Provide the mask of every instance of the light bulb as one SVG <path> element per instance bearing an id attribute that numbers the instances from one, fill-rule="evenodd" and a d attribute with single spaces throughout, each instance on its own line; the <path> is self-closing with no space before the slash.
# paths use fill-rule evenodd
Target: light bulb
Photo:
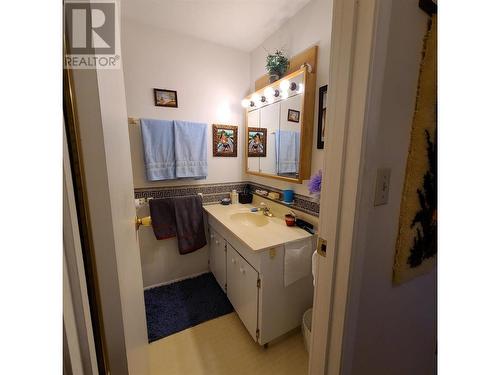
<path id="1" fill-rule="evenodd" d="M 282 92 L 287 91 L 290 87 L 290 81 L 286 79 L 280 82 L 280 88 Z"/>
<path id="2" fill-rule="evenodd" d="M 270 87 L 269 87 L 264 90 L 264 95 L 268 101 L 271 101 L 273 99 L 274 95 L 274 89 Z"/>
<path id="3" fill-rule="evenodd" d="M 287 99 L 289 96 L 288 90 L 284 91 L 281 91 L 281 98 L 283 99 Z"/>
<path id="4" fill-rule="evenodd" d="M 241 101 L 241 105 L 245 108 L 248 108 L 250 105 L 250 100 L 246 99 L 244 99 Z"/>
<path id="5" fill-rule="evenodd" d="M 304 92 L 304 84 L 302 83 L 300 83 L 298 89 L 298 93 L 300 94 Z"/>
<path id="6" fill-rule="evenodd" d="M 261 98 L 260 97 L 257 93 L 254 93 L 251 97 L 251 102 L 252 100 L 255 104 L 259 103 Z"/>

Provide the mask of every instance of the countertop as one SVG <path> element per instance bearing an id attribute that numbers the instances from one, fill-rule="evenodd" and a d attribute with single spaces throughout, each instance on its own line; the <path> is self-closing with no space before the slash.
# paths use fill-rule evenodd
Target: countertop
<path id="1" fill-rule="evenodd" d="M 250 209 L 256 207 L 251 204 L 238 204 L 225 205 L 215 204 L 205 205 L 204 210 L 227 229 L 243 242 L 252 250 L 258 252 L 290 242 L 307 238 L 313 236 L 304 230 L 295 226 L 293 227 L 288 227 L 283 219 L 276 217 L 268 217 L 264 216 L 267 220 L 266 224 L 261 226 L 236 220 L 231 215 L 246 213 L 253 215 L 263 215 L 262 211 L 256 212 L 251 212 Z"/>

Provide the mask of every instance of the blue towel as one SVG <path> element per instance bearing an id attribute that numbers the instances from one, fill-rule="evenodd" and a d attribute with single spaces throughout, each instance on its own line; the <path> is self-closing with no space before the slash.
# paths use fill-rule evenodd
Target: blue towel
<path id="1" fill-rule="evenodd" d="M 174 138 L 175 160 L 175 169 L 177 178 L 206 178 L 208 170 L 207 157 L 207 124 L 202 123 L 189 122 L 174 120 Z"/>
<path id="2" fill-rule="evenodd" d="M 141 128 L 144 152 L 145 166 L 147 178 L 150 181 L 164 180 L 176 178 L 175 167 L 174 136 L 173 120 L 165 120 L 141 119 Z"/>
<path id="3" fill-rule="evenodd" d="M 295 131 L 278 130 L 276 133 L 276 161 L 277 165 L 276 167 L 277 173 L 297 173 L 298 167 L 298 162 L 300 150 L 300 133 Z"/>

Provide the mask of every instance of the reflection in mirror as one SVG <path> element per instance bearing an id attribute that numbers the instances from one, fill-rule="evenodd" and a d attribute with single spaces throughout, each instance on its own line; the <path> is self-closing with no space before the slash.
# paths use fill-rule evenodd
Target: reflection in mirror
<path id="1" fill-rule="evenodd" d="M 266 156 L 260 158 L 260 171 L 264 173 L 273 174 L 277 174 L 276 164 L 276 160 L 275 135 L 279 130 L 280 108 L 280 103 L 275 103 L 260 109 L 261 117 L 261 127 L 266 128 L 268 137 L 268 144 Z"/>
<path id="2" fill-rule="evenodd" d="M 260 127 L 260 112 L 261 111 L 258 110 L 251 112 L 248 113 L 247 120 L 247 127 L 251 127 L 258 128 Z M 254 172 L 258 172 L 260 171 L 259 164 L 259 158 L 253 157 L 248 157 L 247 160 L 247 167 L 248 171 Z"/>
<path id="3" fill-rule="evenodd" d="M 293 178 L 297 178 L 299 173 L 300 146 L 301 134 L 300 118 L 302 105 L 302 99 L 303 93 L 289 98 L 281 102 L 279 130 L 276 136 L 276 146 L 277 162 L 276 173 L 280 176 Z"/>
<path id="4" fill-rule="evenodd" d="M 273 84 L 250 95 L 242 101 L 242 105 L 247 108 L 247 171 L 298 180 L 300 176 L 302 129 L 304 114 L 305 70 L 301 70 L 288 76 Z"/>

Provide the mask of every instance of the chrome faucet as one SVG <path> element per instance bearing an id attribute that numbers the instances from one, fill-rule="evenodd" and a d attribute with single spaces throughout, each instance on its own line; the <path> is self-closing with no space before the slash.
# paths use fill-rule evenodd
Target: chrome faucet
<path id="1" fill-rule="evenodd" d="M 273 217 L 273 214 L 271 212 L 269 207 L 263 202 L 262 203 L 261 201 L 259 210 L 262 211 L 263 211 L 263 215 L 270 217 Z"/>

